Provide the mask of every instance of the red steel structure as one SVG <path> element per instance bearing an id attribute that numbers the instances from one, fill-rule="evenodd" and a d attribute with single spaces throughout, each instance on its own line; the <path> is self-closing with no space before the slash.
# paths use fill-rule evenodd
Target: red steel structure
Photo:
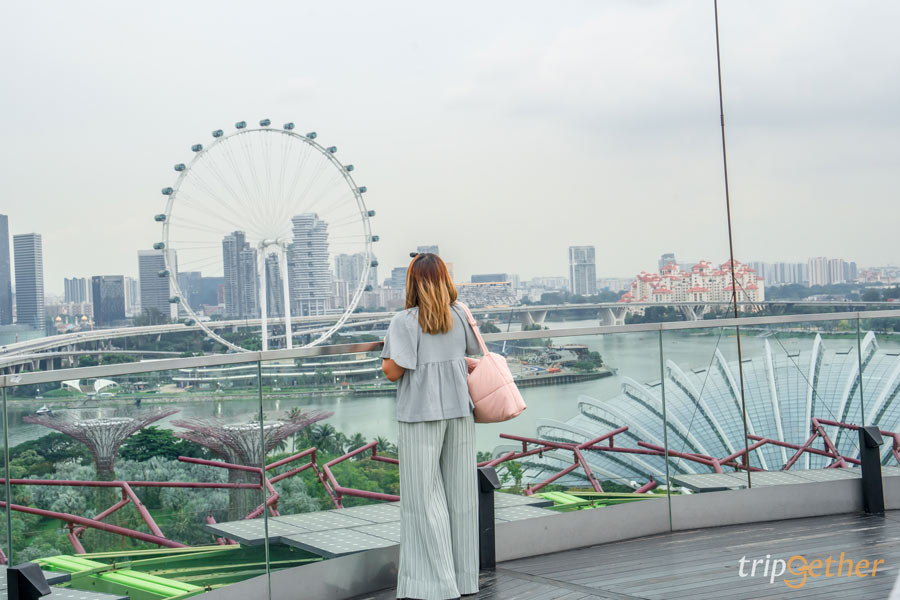
<path id="1" fill-rule="evenodd" d="M 369 451 L 371 460 L 398 465 L 398 459 L 377 454 L 377 441 L 373 441 L 318 466 L 317 448 L 312 447 L 274 462 L 262 468 L 206 459 L 179 457 L 179 461 L 252 474 L 258 483 L 220 483 L 153 481 L 91 481 L 28 479 L 9 479 L 10 485 L 33 485 L 117 488 L 121 490 L 121 499 L 92 518 L 9 503 L 9 508 L 15 511 L 61 520 L 68 531 L 67 536 L 77 554 L 85 552 L 80 540 L 81 534 L 89 527 L 164 547 L 179 548 L 186 545 L 166 538 L 133 488 L 249 489 L 266 494 L 265 501 L 245 515 L 245 519 L 259 518 L 266 509 L 273 516 L 278 516 L 279 495 L 273 484 L 311 469 L 336 508 L 342 508 L 344 498 L 348 496 L 383 501 L 398 501 L 400 496 L 341 486 L 333 470 L 333 466 Z M 477 466 L 493 466 L 550 451 L 572 452 L 573 464 L 550 476 L 525 488 L 524 493 L 530 495 L 576 469 L 581 468 L 592 488 L 598 492 L 604 491 L 585 458 L 585 452 L 610 452 L 675 457 L 705 465 L 714 472 L 722 473 L 725 469 L 763 471 L 748 464 L 748 454 L 767 443 L 795 450 L 794 454 L 780 469 L 789 470 L 805 452 L 833 459 L 827 468 L 849 468 L 861 462 L 856 458 L 840 455 L 826 430 L 825 426 L 859 430 L 857 425 L 812 417 L 811 434 L 803 445 L 747 434 L 752 444 L 726 457 L 718 458 L 706 455 L 668 450 L 655 444 L 638 440 L 636 448 L 615 445 L 615 437 L 629 430 L 627 426 L 618 427 L 598 437 L 579 444 L 504 434 L 499 437 L 520 442 L 523 450 L 509 452 L 492 460 L 481 462 Z M 134 505 L 150 533 L 104 523 L 103 519 L 129 505 Z M 883 435 L 892 440 L 890 452 L 900 466 L 900 433 L 882 430 Z M 659 484 L 652 478 L 635 493 L 647 493 Z M 270 477 L 268 472 L 300 462 L 284 472 Z M 816 439 L 821 439 L 823 448 L 813 448 Z M 234 543 L 229 540 L 218 538 L 217 543 Z M 0 564 L 5 564 L 6 558 L 0 553 Z M 6 508 L 8 503 L 0 501 L 0 507 Z M 205 519 L 211 523 L 215 522 L 211 515 Z M 7 481 L 0 477 L 0 485 Z"/>

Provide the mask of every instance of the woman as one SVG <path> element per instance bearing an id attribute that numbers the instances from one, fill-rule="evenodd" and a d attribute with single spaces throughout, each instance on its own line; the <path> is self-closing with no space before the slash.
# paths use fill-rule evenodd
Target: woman
<path id="1" fill-rule="evenodd" d="M 382 369 L 390 381 L 398 381 L 397 408 L 401 494 L 401 541 L 397 597 L 427 600 L 445 600 L 476 593 L 478 589 L 477 474 L 474 434 L 473 404 L 467 388 L 468 367 L 465 355 L 480 353 L 477 340 L 460 307 L 455 305 L 457 293 L 444 263 L 435 253 L 416 254 L 408 268 L 406 286 L 406 308 L 392 319 L 384 341 Z"/>

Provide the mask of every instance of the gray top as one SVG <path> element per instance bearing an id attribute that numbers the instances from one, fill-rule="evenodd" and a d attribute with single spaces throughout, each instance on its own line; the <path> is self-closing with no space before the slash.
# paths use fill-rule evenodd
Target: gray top
<path id="1" fill-rule="evenodd" d="M 453 304 L 450 309 L 455 323 L 447 334 L 428 334 L 423 332 L 418 322 L 418 307 L 407 309 L 396 314 L 393 318 L 384 339 L 384 345 L 381 357 L 391 359 L 406 370 L 398 381 L 397 398 L 397 421 L 416 422 L 464 417 L 472 413 L 474 406 L 468 391 L 465 354 L 481 354 L 476 337 L 462 310 Z"/>

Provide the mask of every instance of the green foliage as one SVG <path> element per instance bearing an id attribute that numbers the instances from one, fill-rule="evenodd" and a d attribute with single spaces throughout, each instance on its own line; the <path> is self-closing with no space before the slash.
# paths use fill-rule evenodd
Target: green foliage
<path id="1" fill-rule="evenodd" d="M 494 324 L 490 322 L 486 321 L 478 325 L 479 329 L 483 334 L 494 333 L 500 333 L 500 329 Z"/>
<path id="2" fill-rule="evenodd" d="M 90 453 L 84 445 L 65 434 L 54 432 L 33 440 L 22 443 L 10 449 L 10 467 L 13 477 L 40 476 L 53 472 L 57 463 L 90 463 L 91 459 Z"/>
<path id="3" fill-rule="evenodd" d="M 99 365 L 99 361 L 96 356 L 90 355 L 83 355 L 78 357 L 78 367 L 90 367 Z"/>
<path id="4" fill-rule="evenodd" d="M 137 360 L 135 356 L 130 355 L 118 354 L 107 354 L 101 356 L 101 364 L 116 364 L 134 362 Z"/>
<path id="5" fill-rule="evenodd" d="M 122 459 L 143 462 L 155 457 L 174 461 L 179 456 L 208 458 L 208 452 L 204 447 L 192 442 L 175 437 L 172 431 L 167 429 L 161 429 L 156 426 L 149 426 L 134 434 L 125 441 L 119 450 L 118 457 Z"/>

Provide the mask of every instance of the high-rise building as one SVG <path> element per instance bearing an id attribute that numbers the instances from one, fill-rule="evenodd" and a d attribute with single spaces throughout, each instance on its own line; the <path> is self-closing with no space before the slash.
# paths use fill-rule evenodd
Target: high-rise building
<path id="1" fill-rule="evenodd" d="M 665 253 L 660 256 L 658 263 L 658 269 L 661 270 L 668 264 L 671 262 L 677 262 L 676 257 L 674 253 Z"/>
<path id="2" fill-rule="evenodd" d="M 329 262 L 328 237 L 328 224 L 313 213 L 305 213 L 292 218 L 293 241 L 289 248 L 289 287 L 292 306 L 290 311 L 298 316 L 324 314 L 331 301 L 332 287 L 332 279 Z"/>
<path id="3" fill-rule="evenodd" d="M 7 215 L 0 215 L 0 325 L 8 325 L 13 323 L 13 304 L 10 255 L 10 245 Z"/>
<path id="4" fill-rule="evenodd" d="M 284 310 L 283 280 L 281 273 L 279 256 L 275 253 L 272 253 L 267 256 L 265 261 L 266 267 L 267 315 L 270 317 L 284 317 Z"/>
<path id="5" fill-rule="evenodd" d="M 124 276 L 117 275 L 109 276 L 93 276 L 91 282 L 93 305 L 93 321 L 95 327 L 109 327 L 121 325 L 125 319 L 125 291 Z"/>
<path id="6" fill-rule="evenodd" d="M 417 246 L 416 253 L 429 253 L 439 255 L 439 245 L 422 245 Z"/>
<path id="7" fill-rule="evenodd" d="M 335 256 L 335 268 L 334 270 L 335 280 L 346 282 L 355 286 L 359 281 L 363 270 L 365 267 L 365 253 L 348 254 L 342 253 Z"/>
<path id="8" fill-rule="evenodd" d="M 809 285 L 814 286 L 818 285 L 820 286 L 830 284 L 829 277 L 828 259 L 825 257 L 814 257 L 808 259 L 808 265 Z"/>
<path id="9" fill-rule="evenodd" d="M 334 277 L 336 281 L 342 281 L 348 283 L 348 289 L 351 294 L 355 291 L 361 277 L 362 273 L 366 266 L 366 253 L 355 253 L 353 254 L 339 254 L 335 256 L 335 264 Z M 377 266 L 370 266 L 367 279 L 364 285 L 377 286 Z M 376 261 L 375 257 L 371 257 L 370 261 Z"/>
<path id="10" fill-rule="evenodd" d="M 173 291 L 167 271 L 165 257 L 162 250 L 140 250 L 138 253 L 140 300 L 142 315 L 149 316 L 156 310 L 165 321 L 177 318 L 177 304 L 168 301 L 173 297 Z M 166 250 L 170 253 L 170 263 L 177 273 L 176 258 L 173 250 Z"/>
<path id="11" fill-rule="evenodd" d="M 200 271 L 186 271 L 177 273 L 177 280 L 179 289 L 191 308 L 196 311 L 200 310 L 201 305 L 200 300 L 202 291 L 201 286 L 202 275 Z"/>
<path id="12" fill-rule="evenodd" d="M 220 304 L 224 304 L 224 277 L 207 277 L 205 276 L 201 278 L 201 293 L 200 300 L 201 306 L 216 306 Z"/>
<path id="13" fill-rule="evenodd" d="M 79 303 L 90 302 L 91 292 L 86 278 L 74 278 L 64 278 L 64 299 L 65 303 Z"/>
<path id="14" fill-rule="evenodd" d="M 834 284 L 843 283 L 846 281 L 845 274 L 845 267 L 846 263 L 842 258 L 828 259 L 828 284 Z"/>
<path id="15" fill-rule="evenodd" d="M 511 282 L 509 275 L 505 273 L 494 273 L 490 274 L 473 274 L 470 279 L 471 283 L 488 283 Z"/>
<path id="16" fill-rule="evenodd" d="M 249 245 L 246 241 L 244 231 L 234 231 L 223 239 L 222 245 L 223 249 L 224 295 L 225 315 L 239 318 L 249 316 L 243 301 L 241 271 L 241 252 L 249 249 Z"/>
<path id="17" fill-rule="evenodd" d="M 238 298 L 241 309 L 240 317 L 256 317 L 260 316 L 259 305 L 259 281 L 258 254 L 257 250 L 248 246 L 238 253 L 238 267 L 239 279 Z"/>
<path id="18" fill-rule="evenodd" d="M 125 298 L 125 313 L 126 317 L 133 317 L 136 315 L 140 314 L 140 289 L 138 279 L 126 276 L 124 280 Z"/>
<path id="19" fill-rule="evenodd" d="M 569 278 L 570 292 L 575 295 L 597 295 L 596 279 L 595 246 L 570 246 L 568 250 L 569 266 Z"/>
<path id="20" fill-rule="evenodd" d="M 390 287 L 394 289 L 403 290 L 405 289 L 408 267 L 394 267 L 391 272 Z"/>
<path id="21" fill-rule="evenodd" d="M 44 289 L 42 252 L 42 239 L 41 234 L 32 233 L 13 236 L 16 289 L 16 305 L 17 323 L 39 330 L 45 330 Z"/>

